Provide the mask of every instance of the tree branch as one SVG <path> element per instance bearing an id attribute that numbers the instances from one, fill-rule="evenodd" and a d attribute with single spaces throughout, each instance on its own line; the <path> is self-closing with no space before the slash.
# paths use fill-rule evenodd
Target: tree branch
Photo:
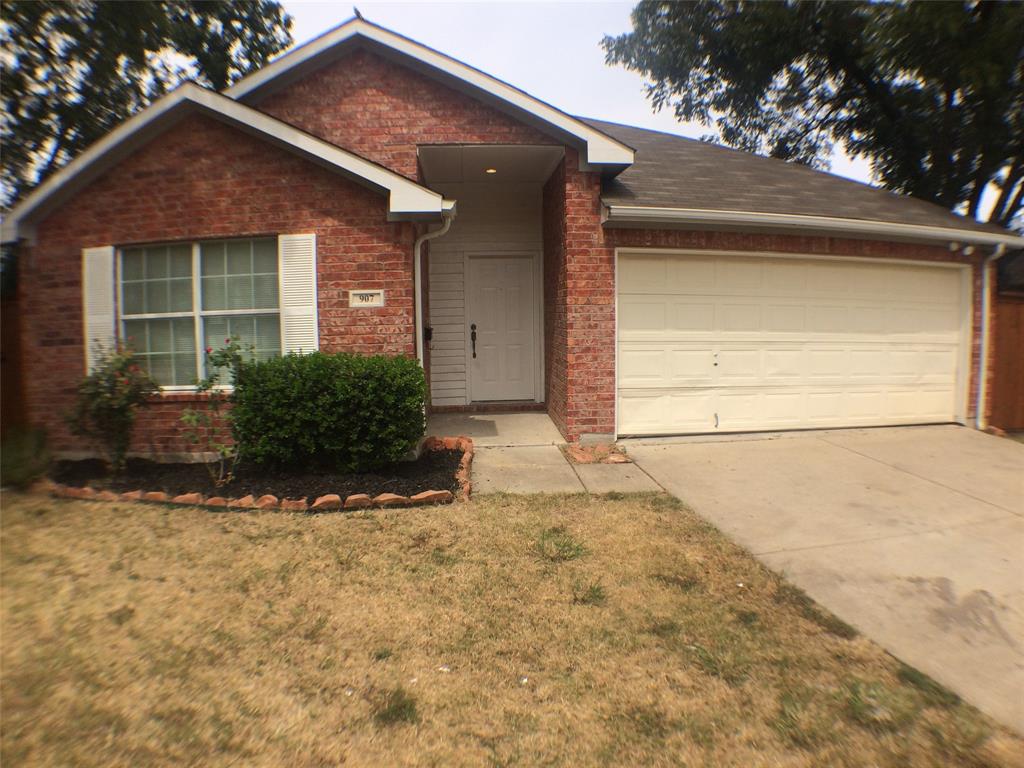
<path id="1" fill-rule="evenodd" d="M 1018 156 L 1011 166 L 1001 187 L 1000 194 L 992 210 L 991 217 L 994 220 L 1000 220 L 1009 201 L 1017 182 L 1024 177 L 1024 156 Z"/>

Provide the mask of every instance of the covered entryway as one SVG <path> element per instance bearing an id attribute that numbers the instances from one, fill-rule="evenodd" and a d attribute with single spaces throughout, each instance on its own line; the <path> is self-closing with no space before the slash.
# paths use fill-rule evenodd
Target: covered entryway
<path id="1" fill-rule="evenodd" d="M 617 253 L 617 427 L 619 435 L 652 435 L 954 422 L 965 419 L 970 323 L 970 273 L 968 267 L 873 260 L 642 250 Z"/>
<path id="2" fill-rule="evenodd" d="M 430 242 L 427 272 L 427 325 L 431 330 L 427 346 L 432 407 L 448 408 L 543 403 L 543 280 L 542 186 L 565 153 L 563 146 L 447 145 L 418 148 L 423 177 L 432 188 L 457 201 L 458 213 L 449 233 Z"/>

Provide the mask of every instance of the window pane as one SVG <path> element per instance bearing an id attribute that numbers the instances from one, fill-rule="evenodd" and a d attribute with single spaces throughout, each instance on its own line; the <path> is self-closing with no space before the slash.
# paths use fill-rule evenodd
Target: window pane
<path id="1" fill-rule="evenodd" d="M 123 286 L 123 313 L 128 314 L 139 314 L 144 313 L 144 283 L 139 282 L 137 283 L 125 283 Z"/>
<path id="2" fill-rule="evenodd" d="M 172 342 L 171 321 L 148 321 L 148 347 L 146 351 L 152 353 L 168 353 L 172 351 Z"/>
<path id="3" fill-rule="evenodd" d="M 168 277 L 168 256 L 166 247 L 161 247 L 157 248 L 147 248 L 145 252 L 146 253 L 145 262 L 146 269 L 145 274 L 147 280 L 162 279 Z"/>
<path id="4" fill-rule="evenodd" d="M 227 308 L 226 289 L 225 277 L 204 277 L 202 280 L 202 305 L 204 310 L 222 310 Z"/>
<path id="5" fill-rule="evenodd" d="M 277 308 L 278 304 L 278 280 L 277 275 L 258 275 L 253 278 L 254 308 Z"/>
<path id="6" fill-rule="evenodd" d="M 143 353 L 147 350 L 148 346 L 146 331 L 146 321 L 140 320 L 135 321 L 125 321 L 124 326 L 125 340 L 128 346 L 137 353 Z"/>
<path id="7" fill-rule="evenodd" d="M 163 386 L 170 386 L 175 384 L 173 364 L 173 356 L 169 354 L 154 354 L 146 357 L 146 367 L 151 377 L 159 384 Z"/>
<path id="8" fill-rule="evenodd" d="M 191 280 L 185 279 L 171 279 L 168 284 L 170 295 L 170 311 L 178 312 L 189 311 L 192 309 L 192 285 Z"/>
<path id="9" fill-rule="evenodd" d="M 273 316 L 261 316 L 256 318 L 256 331 L 255 335 L 256 355 L 259 360 L 280 355 L 280 331 L 279 316 Z"/>
<path id="10" fill-rule="evenodd" d="M 276 274 L 278 270 L 277 241 L 273 239 L 260 239 L 253 242 L 254 272 L 259 273 L 271 273 Z"/>
<path id="11" fill-rule="evenodd" d="M 217 243 L 205 243 L 201 244 L 201 254 L 200 258 L 201 264 L 201 271 L 203 275 L 223 275 L 225 272 L 225 245 L 222 241 Z"/>
<path id="12" fill-rule="evenodd" d="M 140 364 L 160 386 L 193 385 L 196 375 L 194 327 L 192 318 L 137 320 L 124 322 L 125 332 Z"/>
<path id="13" fill-rule="evenodd" d="M 170 311 L 168 301 L 168 290 L 166 281 L 161 280 L 159 281 L 148 281 L 144 283 L 145 287 L 145 313 L 158 313 Z M 147 266 L 150 264 L 147 258 Z"/>
<path id="14" fill-rule="evenodd" d="M 170 277 L 191 277 L 192 271 L 192 250 L 190 246 L 186 245 L 170 246 Z"/>
<path id="15" fill-rule="evenodd" d="M 229 338 L 228 319 L 224 317 L 209 317 L 204 320 L 204 348 L 221 349 L 225 344 L 225 339 Z"/>
<path id="16" fill-rule="evenodd" d="M 242 316 L 209 317 L 204 320 L 204 346 L 218 350 L 225 345 L 225 339 L 238 337 L 247 357 L 250 346 L 254 346 L 256 359 L 266 359 L 280 354 L 280 340 L 279 319 L 277 315 Z"/>
<path id="17" fill-rule="evenodd" d="M 252 277 L 248 275 L 243 276 L 229 276 L 227 279 L 227 309 L 249 309 L 253 308 L 252 294 Z"/>
<path id="18" fill-rule="evenodd" d="M 123 252 L 122 269 L 122 276 L 124 280 L 140 280 L 144 278 L 143 253 L 142 249 L 128 249 Z"/>
<path id="19" fill-rule="evenodd" d="M 252 246 L 251 241 L 232 241 L 227 244 L 227 270 L 228 274 L 240 275 L 252 273 Z"/>

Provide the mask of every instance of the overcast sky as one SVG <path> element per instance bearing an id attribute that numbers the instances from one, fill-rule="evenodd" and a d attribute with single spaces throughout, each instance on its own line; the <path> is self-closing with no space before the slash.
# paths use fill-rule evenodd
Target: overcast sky
<path id="1" fill-rule="evenodd" d="M 706 132 L 702 125 L 678 123 L 671 111 L 654 112 L 645 96 L 643 78 L 618 66 L 606 66 L 600 42 L 603 36 L 629 32 L 632 3 L 612 2 L 369 2 L 362 0 L 356 4 L 366 19 L 425 44 L 507 82 L 569 113 L 697 137 Z M 332 2 L 285 2 L 284 7 L 294 20 L 292 32 L 297 45 L 305 42 L 353 16 L 351 4 Z M 865 182 L 871 176 L 866 162 L 839 156 L 832 159 L 832 172 Z"/>

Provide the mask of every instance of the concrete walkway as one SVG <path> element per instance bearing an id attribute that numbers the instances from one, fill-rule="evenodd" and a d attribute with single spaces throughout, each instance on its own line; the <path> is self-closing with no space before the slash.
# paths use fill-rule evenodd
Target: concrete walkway
<path id="1" fill-rule="evenodd" d="M 475 450 L 472 473 L 473 494 L 484 494 L 502 492 L 520 494 L 545 493 L 592 493 L 660 491 L 660 487 L 634 464 L 598 464 L 582 465 L 570 464 L 558 446 L 480 447 Z"/>
<path id="2" fill-rule="evenodd" d="M 755 554 L 760 560 L 788 577 L 826 607 L 901 658 L 945 684 L 994 717 L 1024 733 L 1024 445 L 961 427 L 945 426 L 792 434 L 771 439 L 700 442 L 627 444 L 629 455 L 664 487 Z"/>
<path id="3" fill-rule="evenodd" d="M 435 414 L 428 418 L 427 434 L 435 436 L 468 436 L 474 440 L 475 453 L 472 472 L 473 494 L 485 494 L 502 492 L 520 494 L 545 493 L 578 493 L 641 492 L 662 490 L 651 478 L 633 464 L 604 464 L 582 465 L 571 464 L 560 449 L 564 439 L 546 413 L 523 412 L 500 414 L 473 413 Z"/>
<path id="4" fill-rule="evenodd" d="M 551 446 L 565 443 L 564 439 L 546 413 L 524 412 L 500 414 L 472 413 L 433 414 L 428 417 L 426 434 L 437 436 L 465 436 L 473 439 L 475 447 L 502 446 Z"/>

